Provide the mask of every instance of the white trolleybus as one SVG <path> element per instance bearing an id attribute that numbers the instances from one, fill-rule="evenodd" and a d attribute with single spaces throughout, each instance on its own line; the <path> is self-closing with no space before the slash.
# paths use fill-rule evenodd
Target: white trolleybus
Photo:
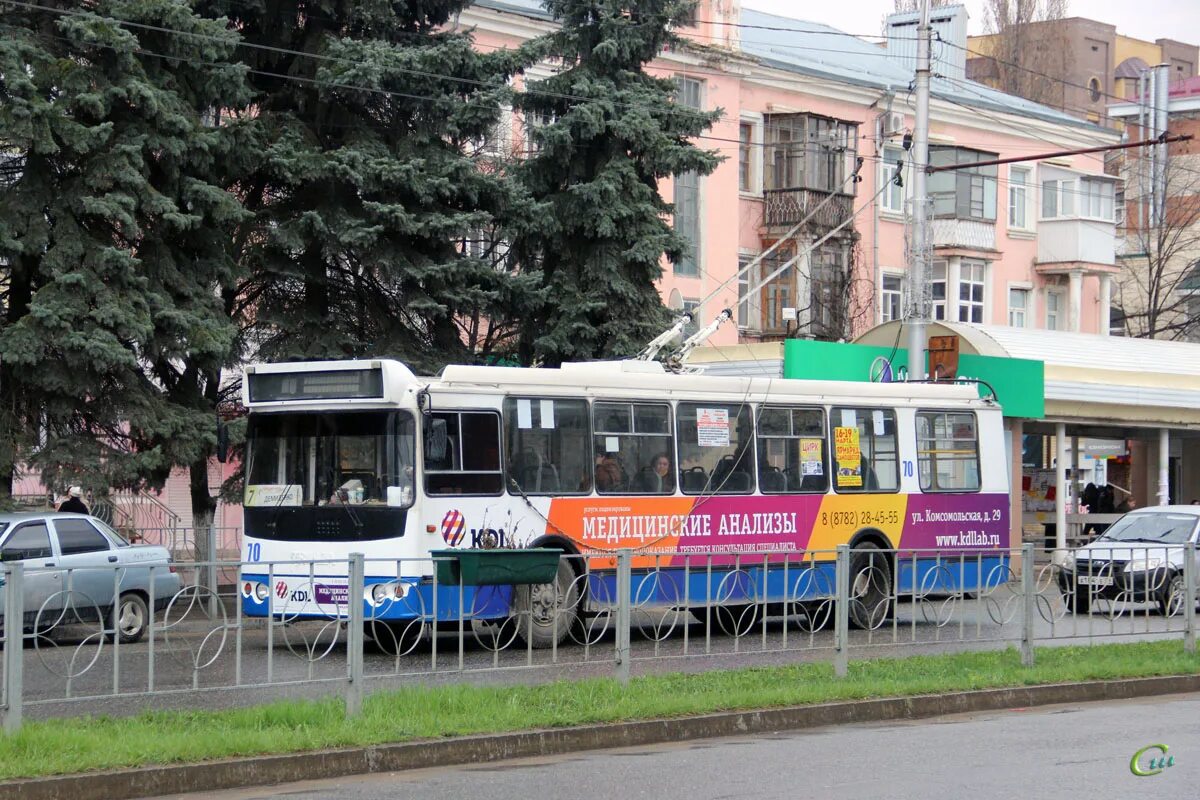
<path id="1" fill-rule="evenodd" d="M 617 598 L 614 551 L 631 547 L 633 592 L 638 601 L 692 609 L 785 608 L 832 594 L 835 547 L 849 544 L 851 587 L 865 602 L 851 604 L 851 624 L 871 626 L 882 603 L 919 592 L 974 592 L 1008 580 L 1009 482 L 1000 407 L 971 384 L 829 382 L 674 374 L 653 360 L 565 364 L 560 369 L 448 366 L 438 378 L 418 377 L 396 360 L 358 360 L 248 366 L 243 391 L 248 412 L 242 598 L 246 615 L 327 616 L 347 600 L 347 560 L 353 552 L 366 556 L 365 618 L 393 626 L 461 620 L 464 607 L 473 620 L 522 614 L 521 635 L 544 647 L 605 598 Z M 555 582 L 522 590 L 438 581 L 432 551 L 540 547 L 564 551 Z M 802 587 L 795 578 L 800 563 L 808 567 Z"/>

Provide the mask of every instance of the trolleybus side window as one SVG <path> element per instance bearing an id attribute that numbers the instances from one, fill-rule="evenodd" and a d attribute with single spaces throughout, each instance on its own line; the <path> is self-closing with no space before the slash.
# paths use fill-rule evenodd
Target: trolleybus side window
<path id="1" fill-rule="evenodd" d="M 677 408 L 677 432 L 679 455 L 679 485 L 684 494 L 748 494 L 754 491 L 754 468 L 753 461 L 754 437 L 751 411 L 747 403 L 728 404 L 709 402 L 690 403 L 680 402 Z"/>
<path id="2" fill-rule="evenodd" d="M 591 464 L 589 454 L 590 433 L 587 401 L 582 399 L 508 398 L 504 401 L 504 409 L 507 444 L 507 471 L 511 490 L 531 495 L 560 495 L 581 494 L 590 491 Z"/>
<path id="3" fill-rule="evenodd" d="M 825 428 L 823 409 L 764 407 L 759 410 L 757 423 L 759 480 L 760 490 L 764 493 L 825 493 L 828 488 L 828 471 L 825 450 Z"/>
<path id="4" fill-rule="evenodd" d="M 980 479 L 977 426 L 974 414 L 969 412 L 920 411 L 916 415 L 916 432 L 918 467 L 921 491 L 926 492 L 973 492 L 980 490 Z"/>
<path id="5" fill-rule="evenodd" d="M 500 418 L 497 413 L 488 411 L 467 411 L 463 412 L 435 412 L 427 419 L 424 443 L 426 492 L 431 495 L 461 494 L 468 495 L 496 495 L 502 493 L 503 485 L 500 458 Z"/>
<path id="6" fill-rule="evenodd" d="M 596 401 L 593 406 L 593 427 L 595 432 L 593 444 L 595 486 L 598 494 L 673 494 L 675 486 L 674 449 L 670 423 L 670 405 L 664 404 Z"/>
<path id="7" fill-rule="evenodd" d="M 837 492 L 896 492 L 899 487 L 897 456 L 896 418 L 893 410 L 865 408 L 834 408 L 831 415 L 834 485 Z"/>

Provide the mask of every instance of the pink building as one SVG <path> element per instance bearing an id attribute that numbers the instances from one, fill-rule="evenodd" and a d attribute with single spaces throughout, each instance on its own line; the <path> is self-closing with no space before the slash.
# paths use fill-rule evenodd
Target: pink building
<path id="1" fill-rule="evenodd" d="M 694 27 L 682 32 L 696 47 L 662 54 L 651 70 L 679 82 L 679 102 L 725 113 L 698 145 L 718 151 L 727 158 L 709 177 L 679 176 L 661 188 L 676 207 L 675 225 L 693 242 L 694 257 L 666 269 L 660 287 L 669 306 L 697 310 L 705 323 L 726 307 L 734 309 L 737 324 L 718 331 L 711 344 L 773 340 L 791 333 L 828 339 L 849 338 L 878 323 L 905 315 L 912 165 L 900 169 L 905 185 L 881 188 L 895 174 L 914 115 L 915 14 L 889 17 L 887 43 L 869 42 L 816 23 L 741 9 L 737 0 L 701 0 Z M 936 319 L 1107 334 L 1109 326 L 1117 180 L 1104 174 L 1103 154 L 960 169 L 930 175 L 933 233 L 931 298 Z M 962 164 L 1118 143 L 1117 134 L 1062 113 L 965 79 L 966 10 L 959 5 L 935 10 L 935 74 L 931 107 L 931 164 Z M 479 48 L 509 47 L 553 28 L 538 0 L 483 0 L 462 15 L 459 24 L 474 29 Z M 852 214 L 853 222 L 806 256 L 807 248 Z M 739 268 L 778 242 L 776 251 L 738 279 Z M 806 224 L 796 228 L 832 192 L 837 195 Z M 530 71 L 532 80 L 550 73 L 549 66 Z M 861 158 L 861 182 L 848 180 Z M 791 262 L 787 269 L 761 286 L 762 280 Z M 519 118 L 511 141 L 523 140 Z"/>

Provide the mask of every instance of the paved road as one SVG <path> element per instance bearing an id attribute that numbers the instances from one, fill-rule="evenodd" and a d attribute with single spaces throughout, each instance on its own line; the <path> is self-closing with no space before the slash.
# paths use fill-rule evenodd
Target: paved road
<path id="1" fill-rule="evenodd" d="M 291 800 L 381 800 L 411 796 L 429 800 L 486 797 L 492 800 L 610 798 L 617 800 L 640 798 L 703 800 L 750 797 L 790 799 L 798 798 L 941 798 L 1059 800 L 1065 797 L 1108 798 L 1177 798 L 1194 796 L 1200 777 L 1200 695 L 1099 705 L 1062 706 L 940 718 L 916 722 L 857 725 L 751 737 L 718 739 L 634 749 L 612 750 L 474 766 L 424 770 L 207 794 L 212 800 L 252 800 L 287 797 Z M 1177 764 L 1152 777 L 1135 777 L 1129 770 L 1130 759 L 1137 750 L 1150 743 L 1166 743 Z"/>
<path id="2" fill-rule="evenodd" d="M 248 620 L 239 632 L 233 618 L 229 629 L 197 618 L 145 642 L 116 650 L 90 631 L 67 632 L 25 650 L 24 677 L 26 698 L 50 703 L 27 705 L 27 715 L 37 717 L 92 713 L 129 713 L 143 707 L 215 708 L 254 703 L 278 697 L 315 697 L 340 692 L 346 675 L 345 630 L 323 621 L 273 627 L 270 648 L 263 620 Z M 368 649 L 365 667 L 369 690 L 411 683 L 470 682 L 512 683 L 613 675 L 613 637 L 610 629 L 587 648 L 571 642 L 557 651 L 528 651 L 518 642 L 495 654 L 485 645 L 495 638 L 468 630 L 462 638 L 461 668 L 457 633 L 439 636 L 436 662 L 429 642 L 418 645 L 411 655 L 395 658 Z M 716 632 L 707 639 L 703 626 L 685 613 L 650 619 L 634 638 L 634 673 L 701 670 L 831 659 L 833 640 L 828 630 L 810 634 L 800 620 L 771 620 L 736 638 Z M 851 658 L 859 658 L 1009 646 L 1020 641 L 1020 605 L 1004 595 L 983 600 L 900 603 L 895 616 L 877 631 L 852 631 Z M 1057 593 L 1049 594 L 1035 616 L 1035 632 L 1040 644 L 1142 638 L 1170 629 L 1181 638 L 1183 617 L 1164 618 L 1155 611 L 1117 617 L 1064 615 Z M 153 689 L 177 692 L 151 701 L 130 696 L 150 689 L 153 659 Z M 64 702 L 60 700 L 101 695 L 109 698 Z M 506 642 L 512 638 L 510 630 L 499 637 Z M 214 690 L 195 693 L 193 687 Z"/>

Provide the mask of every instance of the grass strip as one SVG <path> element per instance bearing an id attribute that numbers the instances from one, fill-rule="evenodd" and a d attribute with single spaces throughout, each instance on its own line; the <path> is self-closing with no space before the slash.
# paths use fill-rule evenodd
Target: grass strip
<path id="1" fill-rule="evenodd" d="M 396 742 L 409 740 L 626 721 L 849 700 L 1106 679 L 1191 674 L 1200 671 L 1200 658 L 1186 655 L 1179 640 L 1091 646 L 1038 648 L 1035 667 L 1022 667 L 1016 649 L 853 661 L 847 678 L 837 679 L 828 663 L 637 677 L 626 687 L 609 678 L 502 687 L 463 685 L 407 688 L 369 696 L 361 716 L 347 720 L 340 699 L 282 702 L 235 710 L 149 712 L 133 717 L 87 717 L 28 722 L 18 734 L 0 738 L 0 780 L 162 764 L 197 762 L 222 758 Z"/>

